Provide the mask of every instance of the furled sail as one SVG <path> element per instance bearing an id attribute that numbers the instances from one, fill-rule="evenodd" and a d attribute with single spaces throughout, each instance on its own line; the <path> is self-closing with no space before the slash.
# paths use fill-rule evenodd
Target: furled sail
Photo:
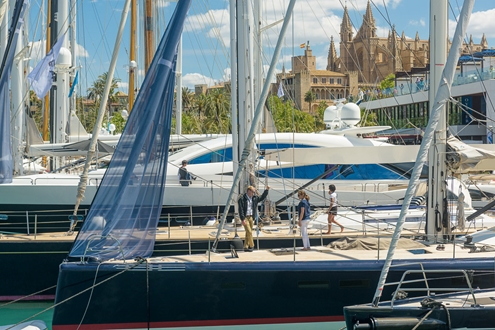
<path id="1" fill-rule="evenodd" d="M 177 57 L 177 49 L 187 12 L 190 4 L 190 0 L 180 0 L 164 34 L 145 79 L 126 126 L 117 146 L 110 164 L 94 199 L 87 217 L 68 256 L 75 257 L 90 257 L 101 260 L 143 257 L 149 257 L 153 250 L 156 230 L 162 206 L 168 157 L 169 139 L 171 128 L 172 107 L 174 96 L 175 68 Z"/>
<path id="2" fill-rule="evenodd" d="M 0 70 L 0 184 L 12 182 L 13 172 L 13 163 L 10 139 L 10 106 L 9 79 L 15 53 L 15 48 L 21 27 L 24 21 L 23 19 L 25 10 L 29 1 L 17 0 L 14 9 L 12 23 L 9 30 L 9 36 L 7 45 Z M 4 7 L 0 9 L 4 11 Z"/>

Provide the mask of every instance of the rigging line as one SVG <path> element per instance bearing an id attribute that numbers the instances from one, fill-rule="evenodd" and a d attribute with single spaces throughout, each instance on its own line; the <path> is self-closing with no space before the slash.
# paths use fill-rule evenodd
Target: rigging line
<path id="1" fill-rule="evenodd" d="M 208 64 L 208 63 L 209 62 L 204 59 L 208 58 L 203 48 L 201 47 L 197 47 L 198 48 L 200 49 L 202 56 L 203 61 L 201 61 L 199 57 L 197 51 L 195 46 L 194 48 L 193 46 L 193 53 L 196 58 L 196 62 L 201 63 L 202 62 L 207 64 L 208 65 L 205 65 L 209 72 L 210 76 L 213 76 L 213 71 Z M 193 33 L 195 40 L 198 45 L 202 45 L 201 44 L 200 40 L 204 41 L 209 42 L 209 38 L 199 38 L 196 33 Z M 211 84 L 211 81 L 207 81 L 207 76 L 202 74 L 201 80 L 202 78 L 206 84 L 209 85 Z M 189 41 L 192 45 L 194 40 L 188 35 L 190 34 L 185 34 L 189 37 L 188 38 Z M 200 72 L 202 72 L 203 66 L 200 67 Z M 214 57 L 214 61 L 216 61 L 216 57 Z M 194 23 L 191 23 L 193 26 L 194 28 Z M 199 23 L 199 21 L 196 22 Z M 207 34 L 206 31 L 205 34 Z M 215 82 L 214 79 L 213 82 Z"/>
<path id="2" fill-rule="evenodd" d="M 470 43 L 468 42 L 468 38 L 467 33 L 464 40 L 464 43 L 467 47 L 469 51 L 469 54 L 473 54 L 474 50 L 470 48 Z M 450 8 L 453 15 L 455 21 L 458 22 L 458 15 L 455 14 L 454 9 L 452 5 L 449 0 L 449 8 Z M 493 109 L 493 101 L 492 101 L 489 93 L 485 93 L 485 101 L 488 97 L 489 102 Z M 484 91 L 488 90 L 485 83 L 483 79 L 480 79 L 479 83 L 482 85 Z M 481 78 L 482 73 L 478 70 L 478 65 L 477 67 L 475 62 L 475 69 L 478 74 L 479 77 Z M 460 7 L 457 1 L 456 0 L 458 12 L 460 12 Z"/>
<path id="3" fill-rule="evenodd" d="M 216 18 L 211 10 L 207 9 L 211 6 L 205 5 L 206 14 L 199 13 L 199 17 L 201 17 L 204 24 L 204 29 L 208 26 L 212 26 L 212 32 L 215 37 L 212 41 L 211 37 L 206 39 L 202 38 L 201 40 L 205 41 L 217 50 L 218 48 L 220 42 L 221 47 L 220 48 L 226 61 L 228 66 L 230 67 L 231 60 L 228 54 L 227 47 L 221 35 L 221 29 L 218 27 L 222 25 L 214 19 Z M 215 62 L 217 67 L 223 71 L 225 63 L 218 60 L 217 57 L 214 57 Z M 221 10 L 222 18 L 227 14 L 227 10 Z M 221 23 L 225 20 L 221 19 Z M 207 31 L 205 34 L 209 34 Z M 215 38 L 216 40 L 215 44 L 214 44 Z M 200 23 L 200 21 L 197 22 Z"/>
<path id="4" fill-rule="evenodd" d="M 460 101 L 456 100 L 457 99 L 450 97 L 449 101 L 456 104 L 460 109 L 461 107 L 461 111 L 465 112 L 469 117 L 473 118 L 473 121 L 476 121 L 480 123 L 489 122 L 495 123 L 495 119 L 490 118 L 481 112 L 464 104 Z M 485 120 L 473 117 L 468 111 L 468 110 L 474 112 L 479 115 L 486 118 Z"/>
<path id="5" fill-rule="evenodd" d="M 76 328 L 77 330 L 81 327 L 82 323 L 84 320 L 90 305 L 96 282 L 98 275 L 99 269 L 102 264 L 103 263 L 99 263 L 96 270 L 92 286 L 92 291 L 91 289 L 90 294 L 87 302 L 86 307 L 84 311 L 79 324 L 77 328 Z"/>
<path id="6" fill-rule="evenodd" d="M 378 12 L 385 20 L 389 26 L 390 28 L 391 26 L 393 33 L 395 30 L 395 29 L 394 25 L 392 25 L 388 12 L 388 10 L 386 4 L 384 0 L 382 0 L 384 3 L 384 8 L 386 12 L 386 18 L 385 16 L 380 10 L 373 0 L 370 1 Z M 412 53 L 413 55 L 416 60 L 420 60 L 413 51 Z M 412 50 L 408 44 L 406 43 L 405 42 L 406 49 Z M 391 54 L 393 58 L 400 61 L 402 59 L 397 59 L 394 54 Z M 391 34 L 393 35 L 391 36 L 395 38 L 395 34 Z M 404 43 L 402 39 L 401 37 L 401 42 Z M 410 77 L 409 74 L 408 77 Z"/>
<path id="7" fill-rule="evenodd" d="M 36 292 L 8 302 L 1 305 L 0 304 L 0 309 L 10 305 L 21 301 L 27 298 L 38 295 L 43 292 L 56 288 L 57 285 L 54 285 Z"/>

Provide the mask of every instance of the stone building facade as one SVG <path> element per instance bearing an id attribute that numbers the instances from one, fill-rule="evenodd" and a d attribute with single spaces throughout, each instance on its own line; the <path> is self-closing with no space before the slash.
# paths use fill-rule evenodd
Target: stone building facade
<path id="1" fill-rule="evenodd" d="M 346 98 L 352 95 L 356 95 L 358 91 L 358 76 L 357 72 L 349 72 L 343 73 L 326 70 L 316 70 L 316 60 L 308 43 L 305 46 L 304 55 L 292 57 L 292 71 L 286 72 L 284 68 L 281 74 L 277 74 L 277 83 L 272 87 L 272 91 L 276 94 L 281 81 L 283 88 L 285 97 L 291 100 L 295 103 L 295 107 L 311 114 L 315 113 L 319 103 L 324 100 L 328 105 L 332 105 L 335 99 Z M 309 91 L 313 92 L 315 97 L 314 103 L 305 101 L 305 96 Z"/>
<path id="2" fill-rule="evenodd" d="M 337 56 L 335 45 L 332 37 L 330 45 L 327 62 L 327 70 L 339 72 L 358 72 L 358 80 L 361 88 L 374 87 L 380 83 L 386 76 L 392 73 L 404 72 L 405 73 L 414 71 L 419 68 L 426 68 L 429 63 L 429 39 L 420 39 L 417 31 L 414 39 L 406 38 L 404 31 L 399 37 L 393 26 L 388 36 L 381 38 L 376 35 L 376 24 L 369 0 L 362 23 L 355 36 L 353 27 L 346 7 L 345 6 L 340 31 L 340 56 Z M 475 45 L 471 36 L 469 43 L 463 45 L 462 54 L 470 54 L 488 48 L 488 44 L 484 34 L 480 43 Z"/>

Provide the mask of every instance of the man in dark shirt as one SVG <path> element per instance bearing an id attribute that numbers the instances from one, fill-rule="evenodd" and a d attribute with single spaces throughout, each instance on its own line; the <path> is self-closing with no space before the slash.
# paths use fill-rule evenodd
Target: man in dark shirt
<path id="1" fill-rule="evenodd" d="M 241 196 L 238 201 L 239 215 L 246 232 L 244 244 L 244 250 L 248 252 L 252 252 L 254 247 L 254 242 L 252 233 L 252 229 L 254 224 L 254 220 L 257 216 L 257 205 L 261 202 L 266 198 L 268 194 L 269 186 L 267 186 L 265 190 L 261 196 L 256 196 L 256 188 L 252 186 L 249 186 L 246 193 Z"/>
<path id="2" fill-rule="evenodd" d="M 178 177 L 179 181 L 182 186 L 188 186 L 192 183 L 191 180 L 196 180 L 196 177 L 192 175 L 191 174 L 187 169 L 186 167 L 188 163 L 187 159 L 182 161 L 182 165 L 179 169 L 178 173 Z"/>

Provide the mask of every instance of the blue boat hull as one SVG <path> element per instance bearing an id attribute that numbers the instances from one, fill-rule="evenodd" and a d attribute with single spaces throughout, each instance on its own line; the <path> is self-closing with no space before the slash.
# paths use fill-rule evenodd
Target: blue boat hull
<path id="1" fill-rule="evenodd" d="M 197 327 L 219 325 L 230 325 L 239 326 L 251 324 L 312 323 L 344 321 L 343 307 L 371 301 L 384 261 L 356 261 L 283 262 L 183 263 L 141 263 L 135 267 L 131 264 L 63 263 L 60 268 L 53 322 L 53 330 L 75 329 L 82 323 L 81 329 Z M 494 280 L 490 273 L 494 268 L 494 261 L 487 258 L 476 258 L 453 264 L 451 260 L 424 260 L 423 265 L 428 269 L 451 268 L 473 269 L 476 273 L 487 271 L 485 276 L 474 276 L 473 286 L 492 287 Z M 395 268 L 389 275 L 390 281 L 398 280 L 408 265 Z M 413 260 L 402 260 L 393 263 L 407 263 Z M 448 279 L 446 285 L 451 284 L 452 279 Z M 392 292 L 384 292 L 385 297 Z"/>

